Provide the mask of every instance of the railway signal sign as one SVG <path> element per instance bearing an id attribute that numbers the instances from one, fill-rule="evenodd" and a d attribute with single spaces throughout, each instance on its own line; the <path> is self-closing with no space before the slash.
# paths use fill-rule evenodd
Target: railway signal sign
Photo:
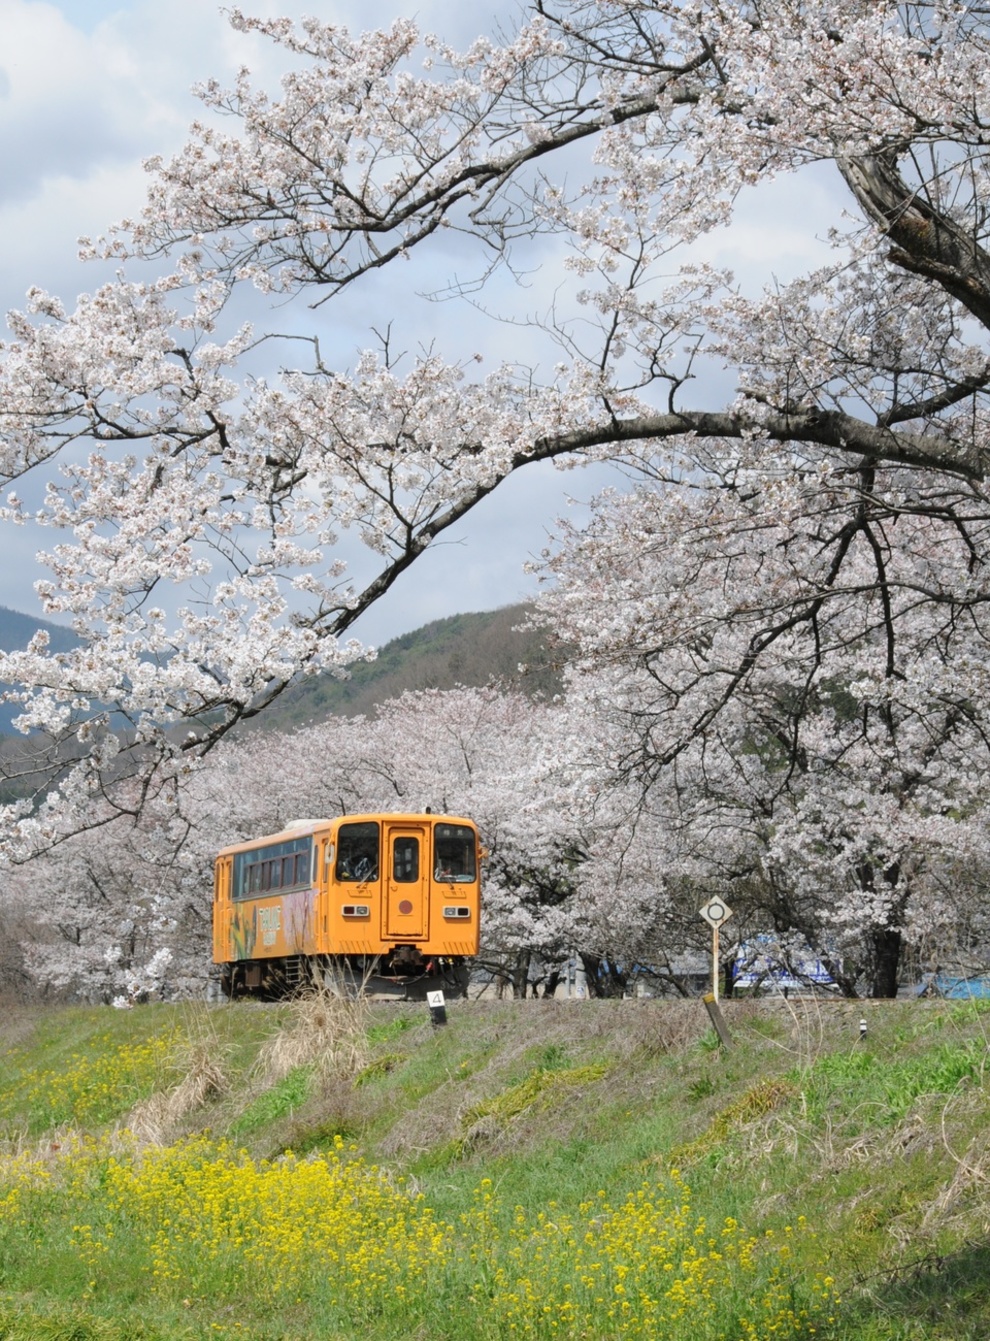
<path id="1" fill-rule="evenodd" d="M 720 898 L 713 898 L 698 911 L 700 915 L 713 929 L 717 929 L 732 916 L 732 911 Z"/>
<path id="2" fill-rule="evenodd" d="M 699 914 L 712 928 L 712 997 L 716 1004 L 718 1000 L 719 976 L 719 929 L 732 915 L 732 910 L 719 898 L 713 897 L 699 910 Z"/>

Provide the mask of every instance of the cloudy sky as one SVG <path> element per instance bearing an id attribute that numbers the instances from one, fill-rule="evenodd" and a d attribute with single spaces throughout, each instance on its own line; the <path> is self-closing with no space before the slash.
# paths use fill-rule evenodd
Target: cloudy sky
<path id="1" fill-rule="evenodd" d="M 213 75 L 225 83 L 239 66 L 272 73 L 272 53 L 255 39 L 233 32 L 212 0 L 0 0 L 0 309 L 22 306 L 25 291 L 34 284 L 60 295 L 68 303 L 100 277 L 74 259 L 76 238 L 101 233 L 110 222 L 137 212 L 144 196 L 143 158 L 177 149 L 199 108 L 189 91 L 194 83 Z M 452 542 L 424 558 L 357 631 L 366 641 L 379 643 L 431 619 L 461 611 L 494 608 L 533 593 L 522 566 L 543 544 L 554 519 L 600 488 L 604 477 L 572 472 L 562 476 L 549 468 L 509 480 Z M 713 244 L 712 258 L 733 268 L 789 276 L 824 254 L 806 225 L 809 218 L 825 221 L 842 204 L 831 197 L 827 183 L 810 179 L 798 200 L 778 187 L 747 203 L 730 235 Z M 516 10 L 513 3 L 473 9 L 450 0 L 374 0 L 260 0 L 240 5 L 247 13 L 310 15 L 360 28 L 383 25 L 401 13 L 462 42 Z M 24 532 L 1 536 L 0 604 L 35 614 L 33 551 L 40 542 Z M 457 351 L 475 319 L 470 308 L 433 304 L 415 338 L 437 338 L 443 349 Z M 359 298 L 333 307 L 338 358 L 346 365 L 356 351 L 373 343 Z"/>

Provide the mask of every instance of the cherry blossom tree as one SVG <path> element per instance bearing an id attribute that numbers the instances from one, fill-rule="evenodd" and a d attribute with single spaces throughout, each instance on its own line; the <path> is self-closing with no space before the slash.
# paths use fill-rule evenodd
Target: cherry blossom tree
<path id="1" fill-rule="evenodd" d="M 817 950 L 847 993 L 863 980 L 874 995 L 895 995 L 903 947 L 988 949 L 987 905 L 990 732 L 986 713 L 989 630 L 981 614 L 986 588 L 977 557 L 984 547 L 984 522 L 865 488 L 861 472 L 777 472 L 771 486 L 741 489 L 709 467 L 706 477 L 689 473 L 681 484 L 604 498 L 586 530 L 569 529 L 546 563 L 555 580 L 542 601 L 543 615 L 576 650 L 568 691 L 608 732 L 586 754 L 588 774 L 626 799 L 631 829 L 644 830 L 674 895 L 680 882 L 689 919 L 708 894 L 718 893 L 738 912 L 733 931 L 791 933 Z M 961 947 L 954 929 L 966 924 L 971 944 Z"/>
<path id="2" fill-rule="evenodd" d="M 213 863 L 217 850 L 230 843 L 281 830 L 299 818 L 375 811 L 418 812 L 427 809 L 470 816 L 479 824 L 486 849 L 482 965 L 521 996 L 541 964 L 558 964 L 579 940 L 582 923 L 573 914 L 579 839 L 569 807 L 560 805 L 560 789 L 548 786 L 566 752 L 564 710 L 494 687 L 410 693 L 385 703 L 370 717 L 328 719 L 290 732 L 252 732 L 241 740 L 221 742 L 174 798 L 151 797 L 136 817 L 112 812 L 21 869 L 5 890 L 5 917 L 28 916 L 35 934 L 24 942 L 27 966 L 36 983 L 99 1000 L 128 999 L 157 985 L 175 996 L 204 991 L 209 971 Z"/>
<path id="3" fill-rule="evenodd" d="M 204 117 L 174 160 L 152 162 L 146 209 L 83 249 L 118 262 L 119 275 L 69 307 L 37 290 L 13 316 L 0 370 L 5 523 L 31 519 L 53 529 L 40 595 L 49 614 L 73 621 L 79 648 L 53 655 L 40 635 L 27 651 L 3 656 L 0 679 L 13 684 L 39 756 L 30 765 L 39 795 L 6 810 L 6 851 L 20 857 L 97 818 L 174 797 L 215 743 L 264 709 L 297 676 L 338 670 L 361 652 L 349 639 L 353 623 L 432 543 L 516 471 L 539 461 L 619 460 L 663 489 L 697 478 L 739 501 L 732 525 L 758 526 L 760 514 L 785 517 L 800 584 L 759 590 L 749 639 L 731 622 L 721 687 L 678 723 L 656 758 L 677 758 L 714 725 L 758 663 L 774 663 L 794 638 L 814 631 L 823 601 L 841 589 L 871 605 L 879 632 L 862 672 L 878 701 L 897 679 L 883 575 L 889 530 L 935 525 L 910 579 L 936 640 L 963 623 L 979 625 L 985 593 L 987 323 L 990 319 L 986 158 L 988 25 L 984 7 L 940 0 L 896 5 L 868 0 L 536 0 L 514 31 L 459 52 L 406 21 L 360 37 L 320 22 L 252 19 L 233 9 L 230 22 L 275 42 L 295 63 L 276 92 L 256 87 L 245 70 L 231 87 L 203 86 Z M 323 304 L 387 267 L 398 285 L 420 254 L 450 268 L 433 289 L 472 300 L 479 318 L 468 339 L 400 361 L 388 336 L 347 371 L 324 361 L 317 317 L 304 340 L 286 315 L 294 301 Z M 832 235 L 833 261 L 798 280 L 752 294 L 704 262 L 705 249 L 753 185 L 809 171 L 830 172 L 851 213 Z M 531 362 L 480 369 L 493 328 L 483 320 L 484 296 L 533 337 Z M 523 277 L 541 260 L 562 268 L 560 296 L 534 321 Z M 726 541 L 724 572 L 741 610 L 760 573 Z M 342 564 L 346 539 L 359 539 L 378 566 L 369 577 L 351 578 Z M 271 322 L 237 325 L 245 291 L 273 304 Z M 282 371 L 260 370 L 265 350 L 279 348 Z M 941 731 L 961 693 L 949 684 Z M 273 342 L 279 317 L 292 341 Z"/>
<path id="4" fill-rule="evenodd" d="M 128 1005 L 159 991 L 171 996 L 199 993 L 204 986 L 210 939 L 210 866 L 196 861 L 190 850 L 190 828 L 172 806 L 149 805 L 136 820 L 116 817 L 74 834 L 54 853 L 45 853 L 8 873 L 0 902 L 0 914 L 5 936 L 18 939 L 26 974 L 37 988 L 89 1001 Z"/>

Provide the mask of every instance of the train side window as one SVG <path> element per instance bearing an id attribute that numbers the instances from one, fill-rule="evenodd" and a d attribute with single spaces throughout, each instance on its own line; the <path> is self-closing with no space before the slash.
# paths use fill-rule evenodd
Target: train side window
<path id="1" fill-rule="evenodd" d="M 393 879 L 397 882 L 407 883 L 417 880 L 419 876 L 419 840 L 414 837 L 399 837 L 394 840 L 393 851 Z"/>

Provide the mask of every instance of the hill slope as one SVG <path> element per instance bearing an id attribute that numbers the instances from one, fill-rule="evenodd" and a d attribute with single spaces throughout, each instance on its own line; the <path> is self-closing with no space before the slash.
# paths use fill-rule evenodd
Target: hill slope
<path id="1" fill-rule="evenodd" d="M 552 696 L 560 690 L 560 670 L 546 649 L 542 634 L 519 629 L 531 607 L 520 603 L 489 612 L 461 614 L 433 622 L 393 639 L 380 649 L 375 660 L 356 664 L 343 680 L 325 674 L 302 681 L 282 695 L 251 728 L 284 730 L 334 714 L 349 716 L 366 715 L 382 702 L 409 690 L 485 685 L 493 680 L 518 687 L 527 694 Z M 23 650 L 40 627 L 48 631 L 52 650 L 64 651 L 76 644 L 76 636 L 68 629 L 0 607 L 0 650 Z M 10 734 L 17 706 L 0 704 L 0 734 Z"/>
<path id="2" fill-rule="evenodd" d="M 481 686 L 495 680 L 531 695 L 551 696 L 561 690 L 560 668 L 547 650 L 542 634 L 519 629 L 531 608 L 521 603 L 489 612 L 462 614 L 435 621 L 394 639 L 379 649 L 375 660 L 354 665 L 345 680 L 323 675 L 304 681 L 283 694 L 259 723 L 262 728 L 285 729 L 334 714 L 349 716 L 367 715 L 380 703 L 412 690 Z"/>
<path id="3" fill-rule="evenodd" d="M 990 1266 L 986 1189 L 989 1172 L 986 1003 L 723 1002 L 732 1047 L 719 1048 L 701 1001 L 469 1002 L 451 1005 L 446 1027 L 432 1027 L 426 1008 L 306 998 L 287 1006 L 147 1006 L 128 1011 L 77 1009 L 0 1015 L 5 1086 L 0 1097 L 0 1333 L 11 1341 L 46 1335 L 105 1341 L 236 1335 L 247 1341 L 292 1341 L 317 1334 L 338 1341 L 508 1341 L 508 1337 L 688 1341 L 981 1341 L 990 1333 Z"/>
<path id="4" fill-rule="evenodd" d="M 64 651 L 75 645 L 78 640 L 71 629 L 29 616 L 5 607 L 0 606 L 0 650 L 7 651 L 25 649 L 37 630 L 42 629 L 48 632 L 51 648 L 56 651 Z"/>

